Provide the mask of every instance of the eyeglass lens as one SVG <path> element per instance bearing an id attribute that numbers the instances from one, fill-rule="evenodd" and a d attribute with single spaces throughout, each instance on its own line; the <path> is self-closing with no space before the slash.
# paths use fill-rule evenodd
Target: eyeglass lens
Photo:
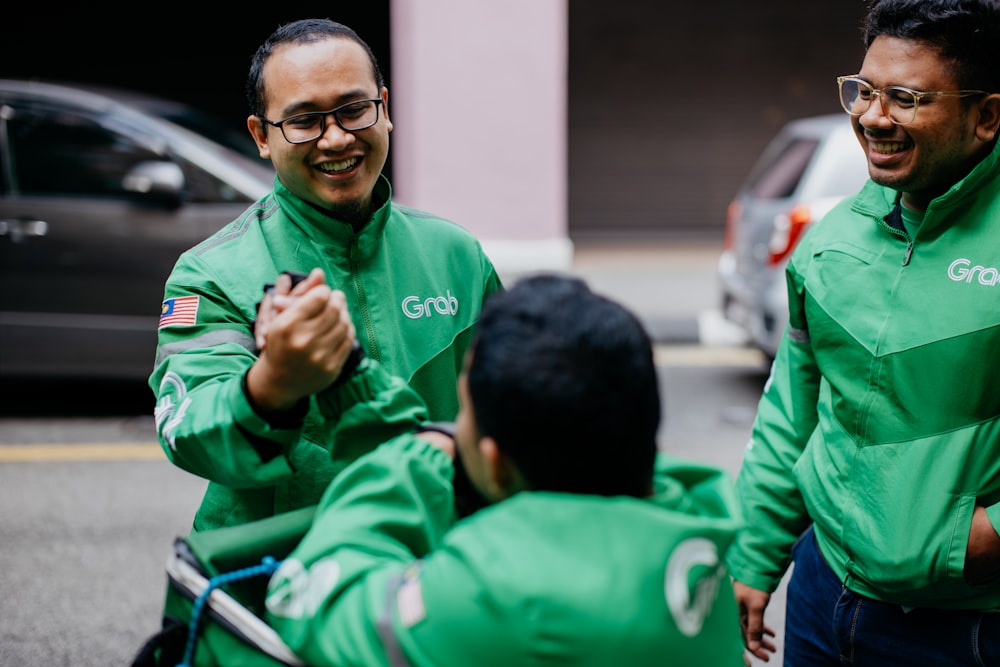
<path id="1" fill-rule="evenodd" d="M 911 92 L 899 87 L 891 87 L 881 90 L 877 90 L 860 80 L 851 78 L 843 78 L 840 84 L 841 103 L 846 112 L 857 117 L 868 111 L 873 100 L 878 97 L 884 113 L 894 122 L 900 124 L 906 124 L 912 122 L 915 117 L 917 105 L 917 97 Z"/>
<path id="2" fill-rule="evenodd" d="M 378 101 L 372 100 L 364 100 L 347 104 L 330 111 L 320 112 L 312 112 L 295 115 L 280 121 L 279 126 L 286 139 L 292 143 L 303 143 L 317 139 L 325 132 L 328 115 L 332 114 L 340 127 L 346 131 L 357 131 L 365 129 L 375 124 L 378 119 Z"/>

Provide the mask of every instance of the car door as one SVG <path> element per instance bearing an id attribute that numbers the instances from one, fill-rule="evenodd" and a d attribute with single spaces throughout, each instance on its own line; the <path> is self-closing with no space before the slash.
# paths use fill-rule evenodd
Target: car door
<path id="1" fill-rule="evenodd" d="M 37 375 L 131 377 L 146 377 L 152 368 L 163 285 L 178 255 L 237 216 L 249 204 L 249 197 L 236 197 L 218 179 L 172 153 L 166 140 L 114 116 L 113 108 L 98 110 L 56 101 L 21 98 L 4 99 L 1 112 L 4 186 L 0 202 L 0 375 Z M 141 180 L 151 175 L 169 187 L 144 191 Z"/>

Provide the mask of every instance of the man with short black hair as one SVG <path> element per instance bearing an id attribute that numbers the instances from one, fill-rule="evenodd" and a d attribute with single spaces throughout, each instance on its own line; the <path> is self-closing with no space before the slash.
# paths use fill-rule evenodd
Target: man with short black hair
<path id="1" fill-rule="evenodd" d="M 349 27 L 328 19 L 303 19 L 279 27 L 254 54 L 247 79 L 248 127 L 262 158 L 270 159 L 276 171 L 274 189 L 232 223 L 180 257 L 166 283 L 155 366 L 149 382 L 157 397 L 156 420 L 161 446 L 174 465 L 208 480 L 208 487 L 194 520 L 194 531 L 246 523 L 314 504 L 337 473 L 376 443 L 359 437 L 331 400 L 334 383 L 347 381 L 361 351 L 415 388 L 431 420 L 453 420 L 458 408 L 455 381 L 484 297 L 503 288 L 494 267 L 472 234 L 452 222 L 395 204 L 388 180 L 381 173 L 387 158 L 390 132 L 389 96 L 372 49 Z M 279 313 L 257 308 L 266 284 L 294 299 Z M 294 287 L 284 271 L 307 276 Z"/>
<path id="2" fill-rule="evenodd" d="M 677 460 L 656 450 L 661 406 L 651 340 L 635 316 L 574 278 L 544 275 L 527 278 L 487 300 L 457 385 L 461 404 L 452 439 L 431 433 L 401 435 L 361 458 L 334 481 L 321 502 L 311 529 L 271 579 L 267 599 L 268 619 L 288 645 L 309 665 L 507 666 L 563 663 L 579 667 L 621 665 L 743 665 L 734 599 L 721 560 L 739 523 L 730 476 L 715 467 Z M 455 523 L 452 481 L 455 450 L 470 480 L 493 504 Z"/>

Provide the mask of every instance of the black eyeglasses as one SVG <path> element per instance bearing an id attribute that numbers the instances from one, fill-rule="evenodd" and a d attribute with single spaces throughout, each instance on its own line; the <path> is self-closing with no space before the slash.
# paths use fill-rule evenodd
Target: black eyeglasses
<path id="1" fill-rule="evenodd" d="M 966 97 L 976 95 L 986 95 L 990 93 L 978 90 L 934 91 L 917 91 L 899 86 L 890 86 L 877 90 L 866 81 L 856 76 L 842 76 L 837 78 L 842 106 L 847 113 L 853 116 L 860 116 L 867 112 L 873 100 L 878 97 L 881 105 L 882 113 L 895 123 L 901 125 L 909 124 L 915 119 L 920 100 L 925 97 L 936 96 Z"/>
<path id="2" fill-rule="evenodd" d="M 326 132 L 327 117 L 332 115 L 337 125 L 344 131 L 354 132 L 366 129 L 376 124 L 378 120 L 378 109 L 383 100 L 378 98 L 353 101 L 327 111 L 309 112 L 294 115 L 278 121 L 272 121 L 260 116 L 262 121 L 278 128 L 289 143 L 300 144 L 316 140 Z"/>

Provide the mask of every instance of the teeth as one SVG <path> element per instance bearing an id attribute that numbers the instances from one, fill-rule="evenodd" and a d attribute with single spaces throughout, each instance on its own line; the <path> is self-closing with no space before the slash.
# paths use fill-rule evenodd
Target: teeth
<path id="1" fill-rule="evenodd" d="M 882 153 L 892 153 L 899 152 L 907 148 L 907 144 L 903 142 L 872 142 L 871 146 L 875 152 Z"/>
<path id="2" fill-rule="evenodd" d="M 355 157 L 346 160 L 334 162 L 327 162 L 319 164 L 318 168 L 323 171 L 329 173 L 345 171 L 355 166 L 359 159 Z"/>

